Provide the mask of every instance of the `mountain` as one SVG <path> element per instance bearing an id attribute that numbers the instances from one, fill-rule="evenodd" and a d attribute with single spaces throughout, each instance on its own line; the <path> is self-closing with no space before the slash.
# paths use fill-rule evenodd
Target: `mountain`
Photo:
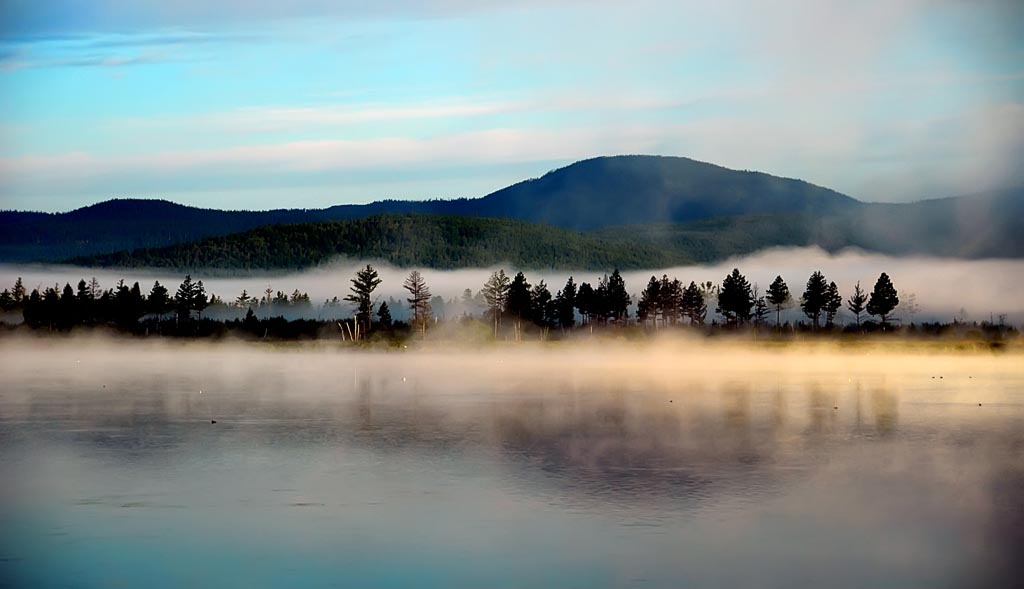
<path id="1" fill-rule="evenodd" d="M 14 262 L 37 261 L 55 261 L 76 256 L 180 243 L 215 235 L 224 235 L 272 223 L 290 223 L 320 220 L 319 211 L 289 210 L 267 211 L 226 211 L 189 207 L 162 200 L 119 199 L 104 202 L 65 213 L 54 214 L 6 211 L 0 212 L 0 261 Z"/>
<path id="2" fill-rule="evenodd" d="M 171 268 L 187 271 L 196 268 L 229 271 L 301 269 L 327 262 L 340 256 L 355 259 L 383 260 L 397 266 L 414 266 L 444 269 L 490 266 L 505 262 L 524 268 L 580 268 L 584 269 L 637 268 L 649 265 L 664 266 L 693 261 L 656 248 L 618 240 L 614 241 L 551 226 L 504 219 L 411 214 L 397 215 L 388 214 L 353 220 L 316 223 L 271 225 L 239 233 L 170 246 L 76 258 L 69 263 L 85 266 Z"/>
<path id="3" fill-rule="evenodd" d="M 595 230 L 592 234 L 607 240 L 625 243 L 639 243 L 700 262 L 711 262 L 769 247 L 786 246 L 818 246 L 832 253 L 848 247 L 894 255 L 920 255 L 961 258 L 1024 258 L 1024 234 L 1020 230 L 1024 212 L 1024 187 L 973 195 L 900 204 L 870 203 L 845 211 L 817 215 L 803 212 L 771 215 L 745 215 L 705 219 L 683 223 L 667 223 L 615 226 Z"/>
<path id="4" fill-rule="evenodd" d="M 579 230 L 590 230 L 611 225 L 685 221 L 722 216 L 798 212 L 821 214 L 852 210 L 863 204 L 851 197 L 799 180 L 781 178 L 758 172 L 738 171 L 681 157 L 637 156 L 619 156 L 590 159 L 508 187 L 466 204 L 478 215 L 515 218 Z"/>
<path id="5" fill-rule="evenodd" d="M 888 254 L 979 258 L 1024 257 L 1024 238 L 1019 230 L 1019 220 L 1024 218 L 1024 188 L 962 197 L 906 204 L 865 204 L 850 210 L 817 214 L 805 212 L 721 217 L 678 223 L 655 223 L 607 227 L 586 233 L 508 219 L 412 214 L 383 214 L 355 220 L 265 226 L 244 232 L 170 246 L 75 258 L 70 263 L 87 266 L 158 267 L 186 270 L 201 268 L 226 271 L 301 269 L 321 264 L 337 257 L 383 260 L 397 266 L 416 266 L 449 269 L 510 263 L 519 268 L 596 270 L 654 268 L 715 261 L 776 246 L 818 246 L 830 251 L 853 247 Z"/>
<path id="6" fill-rule="evenodd" d="M 561 263 L 585 268 L 597 260 L 613 260 L 622 267 L 654 266 L 666 261 L 712 261 L 773 246 L 817 245 L 832 251 L 851 246 L 882 253 L 966 257 L 1024 257 L 1020 220 L 1024 218 L 1024 188 L 905 204 L 866 203 L 809 183 L 756 172 L 738 171 L 679 157 L 619 156 L 585 160 L 475 199 L 420 201 L 381 201 L 364 205 L 341 205 L 324 209 L 286 209 L 267 211 L 224 211 L 195 208 L 157 200 L 115 200 L 60 214 L 0 212 L 0 261 L 74 261 L 88 264 L 181 266 L 202 261 L 216 268 L 289 268 L 320 263 L 327 255 L 371 256 L 410 265 L 416 260 L 445 267 L 504 261 L 520 262 L 547 268 Z M 418 242 L 428 253 L 394 249 L 409 239 L 396 233 L 383 237 L 367 224 L 341 224 L 319 229 L 312 224 L 359 220 L 378 224 L 392 215 L 413 215 L 404 224 L 429 233 L 458 225 L 448 217 L 474 218 L 475 245 L 459 236 L 448 246 L 466 248 L 449 256 L 430 249 L 443 247 L 434 241 Z M 519 239 L 565 248 L 565 255 L 540 254 L 533 243 Z M 300 233 L 305 232 L 323 240 L 312 245 Z M 541 225 L 509 224 L 498 219 L 522 221 Z M 278 225 L 294 226 L 279 233 L 269 228 Z M 594 257 L 576 247 L 594 247 Z M 499 246 L 504 259 L 492 259 Z M 263 240 L 273 238 L 273 252 Z"/>
<path id="7" fill-rule="evenodd" d="M 582 231 L 622 224 L 688 221 L 719 216 L 803 212 L 815 215 L 855 209 L 864 204 L 839 193 L 798 180 L 780 178 L 758 172 L 738 171 L 681 157 L 641 156 L 619 156 L 588 159 L 513 185 L 481 198 L 425 201 L 381 201 L 363 205 L 340 205 L 325 209 L 253 211 L 224 211 L 189 207 L 159 200 L 113 200 L 65 213 L 0 212 L 0 261 L 54 261 L 79 256 L 168 245 L 233 233 L 265 225 L 354 219 L 388 213 L 413 213 L 518 219 Z"/>

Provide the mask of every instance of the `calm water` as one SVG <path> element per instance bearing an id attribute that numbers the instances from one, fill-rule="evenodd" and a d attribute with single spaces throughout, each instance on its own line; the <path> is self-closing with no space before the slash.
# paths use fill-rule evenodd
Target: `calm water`
<path id="1" fill-rule="evenodd" d="M 786 355 L 725 349 L 553 349 L 538 351 L 361 354 L 234 347 L 160 347 L 92 341 L 44 344 L 6 341 L 0 348 L 0 583 L 20 587 L 799 587 L 1008 587 L 1021 582 L 1024 539 L 1024 369 L 1019 357 L 940 357 L 813 353 Z"/>

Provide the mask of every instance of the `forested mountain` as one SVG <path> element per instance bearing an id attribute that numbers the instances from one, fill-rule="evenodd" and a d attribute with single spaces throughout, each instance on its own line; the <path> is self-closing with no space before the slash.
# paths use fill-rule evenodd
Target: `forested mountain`
<path id="1" fill-rule="evenodd" d="M 224 235 L 274 223 L 290 223 L 321 220 L 322 211 L 287 210 L 265 211 L 226 211 L 189 207 L 162 200 L 120 199 L 107 201 L 65 213 L 54 214 L 6 211 L 0 212 L 0 261 L 55 261 L 76 256 L 187 242 L 213 235 Z"/>
<path id="2" fill-rule="evenodd" d="M 1024 189 L 910 204 L 865 204 L 853 210 L 823 214 L 797 213 L 719 217 L 688 222 L 613 226 L 585 234 L 552 226 L 504 219 L 411 214 L 374 216 L 356 220 L 266 226 L 240 233 L 171 246 L 76 258 L 70 262 L 90 266 L 201 268 L 241 271 L 259 269 L 294 269 L 317 265 L 338 256 L 383 260 L 398 266 L 446 268 L 477 267 L 509 262 L 519 268 L 621 269 L 652 268 L 696 262 L 712 262 L 774 246 L 819 246 L 831 252 L 850 247 L 883 253 L 963 257 L 1024 257 L 1024 237 L 1018 229 L 1024 214 Z"/>
<path id="3" fill-rule="evenodd" d="M 318 263 L 322 255 L 375 253 L 384 259 L 420 260 L 454 267 L 489 257 L 487 253 L 441 255 L 435 252 L 391 251 L 388 240 L 359 243 L 352 232 L 368 224 L 334 225 L 319 230 L 310 224 L 301 229 L 317 236 L 340 234 L 312 247 L 292 227 L 279 233 L 268 229 L 241 237 L 232 234 L 265 226 L 361 219 L 384 214 L 409 213 L 477 218 L 479 222 L 466 224 L 486 233 L 484 250 L 500 242 L 507 257 L 503 261 L 522 261 L 545 267 L 560 263 L 589 265 L 589 257 L 572 249 L 590 237 L 546 227 L 501 223 L 494 218 L 528 221 L 572 230 L 593 232 L 601 254 L 627 262 L 625 247 L 632 248 L 631 257 L 647 267 L 662 259 L 710 261 L 771 246 L 818 245 L 832 251 L 851 246 L 884 253 L 971 257 L 1024 257 L 1020 221 L 1024 216 L 1024 188 L 907 204 L 865 203 L 815 185 L 756 172 L 737 171 L 684 158 L 649 156 L 616 156 L 582 161 L 477 199 L 418 201 L 389 201 L 306 210 L 224 211 L 187 207 L 160 200 L 113 200 L 62 214 L 0 212 L 0 261 L 59 261 L 74 258 L 83 263 L 140 265 L 144 257 L 156 265 L 186 267 L 182 252 L 197 251 L 199 239 L 232 235 L 231 239 L 202 241 L 203 247 L 230 247 L 263 236 L 281 240 L 261 258 L 241 250 L 215 250 L 194 258 L 221 268 L 293 267 Z M 500 240 L 542 236 L 545 243 L 564 242 L 568 248 L 560 257 L 538 256 L 533 243 Z M 409 222 L 423 228 L 452 225 L 454 221 Z"/>
<path id="4" fill-rule="evenodd" d="M 630 223 L 678 222 L 726 215 L 795 212 L 820 213 L 857 208 L 859 201 L 799 180 L 784 179 L 757 172 L 737 171 L 680 157 L 640 156 L 616 156 L 585 160 L 475 199 L 416 201 L 381 201 L 364 205 L 340 205 L 320 210 L 223 211 L 188 207 L 164 201 L 129 199 L 113 200 L 65 213 L 0 212 L 0 261 L 55 261 L 77 256 L 174 244 L 247 230 L 262 225 L 354 219 L 385 213 L 418 213 L 518 219 L 580 230 Z"/>
<path id="5" fill-rule="evenodd" d="M 614 241 L 550 226 L 503 219 L 409 214 L 405 215 L 381 215 L 355 220 L 266 226 L 240 233 L 171 246 L 72 259 L 70 263 L 89 266 L 160 267 L 184 270 L 202 268 L 219 270 L 294 269 L 309 267 L 343 256 L 356 259 L 382 260 L 395 265 L 441 268 L 481 267 L 504 263 L 526 268 L 581 268 L 585 269 L 638 268 L 651 264 L 665 266 L 692 261 L 661 249 L 623 241 Z"/>
<path id="6" fill-rule="evenodd" d="M 758 172 L 738 171 L 681 157 L 621 156 L 586 160 L 549 173 L 539 178 L 518 183 L 472 202 L 477 215 L 516 218 L 581 230 L 590 230 L 611 225 L 685 221 L 724 216 L 797 212 L 820 214 L 856 209 L 862 203 L 845 195 L 798 180 L 781 178 Z"/>
<path id="7" fill-rule="evenodd" d="M 915 254 L 942 257 L 975 258 L 1024 258 L 1024 234 L 1020 230 L 1024 212 L 1024 187 L 975 195 L 902 204 L 867 203 L 848 211 L 818 215 L 803 213 L 722 217 L 688 222 L 606 227 L 593 232 L 595 236 L 626 243 L 640 243 L 702 262 L 710 262 L 775 246 L 819 246 L 831 252 L 852 247 L 875 252 L 897 255 Z"/>

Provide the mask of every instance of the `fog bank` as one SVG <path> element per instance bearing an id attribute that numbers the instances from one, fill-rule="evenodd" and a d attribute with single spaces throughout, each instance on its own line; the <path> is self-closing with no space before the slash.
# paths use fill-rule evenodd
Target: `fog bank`
<path id="1" fill-rule="evenodd" d="M 807 278 L 814 270 L 822 270 L 828 280 L 836 282 L 847 299 L 857 281 L 868 291 L 881 271 L 889 273 L 904 302 L 912 292 L 920 309 L 915 320 L 950 320 L 963 309 L 967 320 L 986 320 L 1004 313 L 1010 322 L 1024 322 L 1024 260 L 969 260 L 920 257 L 895 257 L 852 250 L 830 254 L 818 248 L 777 248 L 709 265 L 662 268 L 623 272 L 627 288 L 632 295 L 638 295 L 652 275 L 676 277 L 685 283 L 709 281 L 719 283 L 732 268 L 737 267 L 763 291 L 776 275 L 782 275 L 796 299 L 802 291 Z M 245 289 L 251 296 L 260 296 L 268 288 L 289 293 L 297 289 L 309 294 L 314 304 L 347 295 L 353 273 L 367 262 L 346 260 L 299 272 L 226 277 L 200 270 L 192 273 L 193 278 L 202 279 L 208 291 L 230 302 Z M 173 292 L 184 276 L 165 270 L 100 269 L 41 265 L 0 265 L 0 288 L 9 288 L 20 275 L 29 290 L 69 282 L 73 285 L 81 278 L 96 277 L 103 288 L 109 288 L 122 278 L 128 283 L 139 281 L 145 293 L 157 279 Z M 455 270 L 420 269 L 433 294 L 449 299 L 460 297 L 467 287 L 476 293 L 496 267 Z M 532 285 L 543 279 L 553 294 L 563 286 L 568 276 L 572 275 L 576 282 L 596 283 L 600 273 L 591 271 L 524 270 Z M 370 261 L 379 271 L 383 281 L 377 292 L 382 300 L 393 297 L 404 301 L 406 294 L 401 285 L 410 270 Z M 790 309 L 787 313 L 792 320 L 800 317 L 798 310 Z M 514 274 L 515 268 L 505 264 L 505 273 Z"/>

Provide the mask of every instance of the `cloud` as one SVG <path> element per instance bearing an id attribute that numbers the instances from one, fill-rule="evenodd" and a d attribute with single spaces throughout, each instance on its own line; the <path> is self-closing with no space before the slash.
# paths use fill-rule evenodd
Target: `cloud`
<path id="1" fill-rule="evenodd" d="M 0 72 L 10 72 L 27 69 L 69 67 L 74 68 L 121 68 L 125 67 L 187 61 L 194 61 L 194 59 L 160 54 L 126 55 L 90 55 L 78 57 L 52 58 L 33 59 L 23 55 L 14 54 L 6 57 L 0 57 Z"/>

